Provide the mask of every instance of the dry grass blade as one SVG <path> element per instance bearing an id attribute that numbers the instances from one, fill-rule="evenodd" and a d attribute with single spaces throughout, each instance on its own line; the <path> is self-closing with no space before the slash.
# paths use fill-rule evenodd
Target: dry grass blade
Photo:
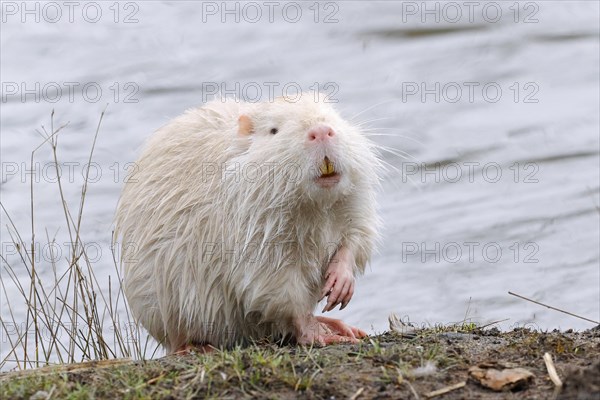
<path id="1" fill-rule="evenodd" d="M 57 186 L 66 232 L 68 251 L 64 259 L 53 252 L 59 227 L 52 238 L 45 228 L 45 237 L 50 253 L 50 261 L 46 263 L 39 249 L 40 244 L 36 230 L 36 206 L 33 175 L 29 183 L 30 241 L 24 239 L 4 204 L 0 203 L 3 215 L 9 223 L 5 227 L 11 239 L 14 250 L 10 256 L 3 252 L 0 256 L 5 274 L 0 275 L 0 286 L 4 293 L 2 301 L 5 305 L 6 314 L 0 315 L 1 328 L 7 339 L 7 348 L 3 351 L 0 369 L 10 368 L 27 369 L 53 363 L 73 363 L 79 361 L 99 360 L 132 356 L 143 360 L 149 341 L 146 335 L 146 345 L 141 346 L 142 335 L 131 317 L 122 293 L 118 262 L 113 254 L 112 262 L 116 270 L 119 284 L 115 289 L 112 278 L 108 280 L 109 295 L 105 295 L 107 288 L 97 278 L 82 236 L 82 221 L 93 156 L 106 108 L 101 113 L 96 127 L 83 176 L 83 183 L 78 201 L 77 214 L 72 214 L 62 178 L 58 153 L 58 133 L 67 127 L 68 123 L 54 129 L 54 110 L 51 115 L 50 133 L 43 127 L 39 133 L 44 140 L 31 152 L 30 162 L 33 168 L 36 155 L 45 144 L 50 146 L 56 177 L 52 182 Z M 105 334 L 108 328 L 112 334 L 111 342 Z M 124 308 L 125 322 L 119 318 Z M 112 292 L 113 288 L 117 293 L 115 297 Z M 17 321 L 20 316 L 24 322 Z M 109 236 L 107 242 L 112 243 Z"/>
<path id="2" fill-rule="evenodd" d="M 438 390 L 432 391 L 426 394 L 425 395 L 426 398 L 431 398 L 439 396 L 447 393 L 461 388 L 465 386 L 467 381 L 463 381 L 453 385 L 448 386 Z"/>
<path id="3" fill-rule="evenodd" d="M 53 365 L 32 370 L 25 370 L 4 375 L 0 375 L 0 381 L 7 379 L 20 379 L 28 377 L 32 375 L 40 376 L 47 375 L 51 375 L 63 373 L 79 373 L 89 371 L 94 371 L 103 368 L 111 368 L 120 365 L 127 365 L 133 363 L 134 361 L 127 359 L 113 359 L 109 360 L 90 361 L 78 363 L 58 365 Z"/>

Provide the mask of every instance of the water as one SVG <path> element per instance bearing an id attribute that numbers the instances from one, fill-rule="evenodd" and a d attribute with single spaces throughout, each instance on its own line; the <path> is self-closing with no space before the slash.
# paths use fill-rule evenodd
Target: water
<path id="1" fill-rule="evenodd" d="M 295 8 L 275 8 L 271 24 L 266 7 L 257 23 L 248 22 L 257 16 L 249 7 L 236 24 L 233 15 L 220 15 L 221 2 L 200 4 L 181 2 L 95 3 L 103 13 L 94 24 L 95 8 L 75 8 L 71 24 L 67 6 L 57 3 L 63 17 L 55 24 L 56 10 L 41 2 L 39 23 L 33 14 L 22 14 L 21 3 L 3 2 L 1 48 L 2 203 L 27 240 L 30 236 L 30 178 L 27 172 L 32 152 L 43 140 L 34 130 L 49 126 L 51 110 L 55 109 L 55 126 L 70 122 L 59 137 L 59 158 L 67 175 L 64 191 L 72 208 L 77 209 L 84 169 L 100 114 L 109 103 L 95 150 L 82 227 L 84 241 L 95 251 L 94 268 L 104 285 L 114 269 L 109 245 L 114 211 L 127 169 L 150 133 L 187 108 L 200 105 L 217 83 L 226 91 L 254 97 L 258 86 L 266 99 L 270 84 L 278 96 L 285 85 L 309 90 L 317 85 L 338 100 L 341 114 L 367 123 L 378 135 L 372 139 L 389 150 L 382 153 L 390 165 L 379 198 L 384 225 L 383 241 L 347 310 L 330 313 L 360 327 L 384 330 L 391 311 L 420 325 L 470 320 L 484 324 L 500 320 L 502 329 L 527 325 L 543 329 L 590 328 L 593 324 L 511 297 L 509 290 L 596 320 L 600 319 L 599 222 L 599 6 L 597 2 L 504 2 L 477 2 L 471 16 L 463 6 L 460 17 L 447 3 L 427 2 L 428 14 L 419 2 L 356 2 L 320 3 L 316 19 L 314 5 L 304 3 L 300 20 L 292 24 Z M 47 144 L 35 152 L 35 225 L 42 251 L 48 235 L 63 244 L 67 237 Z M 8 260 L 16 260 L 2 215 L 2 253 Z M 3 318 L 7 317 L 6 298 L 18 299 L 18 293 L 3 271 L 7 293 L 2 292 Z M 17 321 L 25 319 L 24 304 L 12 300 Z M 42 256 L 43 276 L 50 280 L 49 263 Z M 23 88 L 39 93 L 39 100 L 31 93 L 21 98 Z M 2 355 L 7 354 L 6 337 L 2 337 Z M 95 103 L 97 87 L 103 92 Z M 72 99 L 67 85 L 75 87 Z"/>

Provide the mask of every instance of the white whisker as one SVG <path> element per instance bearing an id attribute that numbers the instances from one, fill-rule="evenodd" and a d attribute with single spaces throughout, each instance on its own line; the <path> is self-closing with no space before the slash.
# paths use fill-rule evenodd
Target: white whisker
<path id="1" fill-rule="evenodd" d="M 355 118 L 368 111 L 374 108 L 390 102 L 396 101 L 396 99 L 388 99 L 370 106 L 364 109 L 358 113 L 354 115 L 350 118 L 350 121 L 352 121 L 352 123 L 356 123 L 354 120 Z"/>

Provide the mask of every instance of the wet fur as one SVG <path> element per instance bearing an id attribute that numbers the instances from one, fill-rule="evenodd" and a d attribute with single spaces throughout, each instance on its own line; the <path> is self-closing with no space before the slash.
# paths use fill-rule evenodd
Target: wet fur
<path id="1" fill-rule="evenodd" d="M 171 352 L 189 343 L 210 343 L 218 348 L 265 337 L 277 338 L 294 335 L 293 319 L 313 312 L 322 288 L 325 269 L 338 246 L 345 245 L 355 254 L 355 276 L 363 272 L 375 244 L 378 224 L 374 194 L 381 164 L 375 153 L 373 144 L 354 127 L 346 122 L 327 104 L 314 101 L 313 93 L 305 93 L 299 102 L 293 103 L 280 99 L 272 103 L 250 104 L 218 100 L 179 116 L 157 131 L 149 141 L 137 163 L 137 170 L 127 181 L 116 212 L 116 237 L 121 244 L 125 292 L 134 317 Z M 318 124 L 329 124 L 336 132 L 336 145 L 326 149 L 305 144 L 306 131 Z M 326 154 L 342 174 L 341 182 L 332 189 L 319 188 L 314 182 L 320 163 Z M 238 119 L 243 113 L 251 118 L 255 132 L 248 136 L 238 134 Z M 273 127 L 279 128 L 276 136 L 269 133 Z"/>

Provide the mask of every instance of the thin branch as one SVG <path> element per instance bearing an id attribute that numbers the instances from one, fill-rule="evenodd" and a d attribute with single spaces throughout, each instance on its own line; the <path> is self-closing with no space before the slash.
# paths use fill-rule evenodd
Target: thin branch
<path id="1" fill-rule="evenodd" d="M 600 324 L 600 322 L 592 320 L 564 310 L 551 306 L 542 303 L 528 298 L 510 291 L 507 293 L 509 294 L 520 298 L 534 303 L 545 307 L 556 311 L 564 313 L 583 320 L 596 324 Z"/>

